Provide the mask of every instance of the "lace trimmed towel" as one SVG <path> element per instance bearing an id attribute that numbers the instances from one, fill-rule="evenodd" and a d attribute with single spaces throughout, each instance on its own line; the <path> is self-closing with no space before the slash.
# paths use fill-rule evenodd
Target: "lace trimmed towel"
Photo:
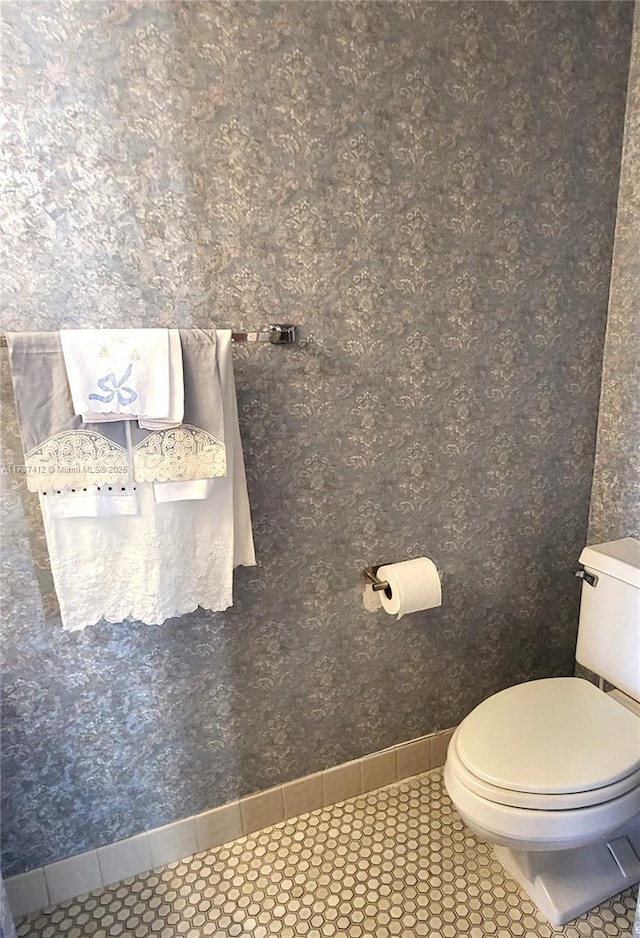
<path id="1" fill-rule="evenodd" d="M 185 421 L 180 427 L 146 432 L 133 422 L 128 425 L 134 444 L 130 453 L 124 421 L 87 424 L 74 411 L 59 334 L 55 332 L 8 334 L 7 338 L 19 421 L 24 450 L 27 487 L 31 491 L 49 494 L 67 489 L 123 484 L 127 481 L 182 482 L 220 477 L 227 472 L 224 436 L 224 423 L 219 365 L 216 355 L 216 332 L 202 330 L 181 330 L 179 336 L 182 347 L 185 397 Z"/>
<path id="2" fill-rule="evenodd" d="M 85 424 L 80 416 L 74 413 L 59 334 L 55 332 L 6 334 L 19 422 L 24 451 L 27 488 L 31 491 L 49 494 L 62 491 L 65 487 L 80 489 L 96 486 L 122 484 L 130 479 L 124 423 Z"/>
<path id="3" fill-rule="evenodd" d="M 61 330 L 60 338 L 74 411 L 86 423 L 109 422 L 137 419 L 141 427 L 152 429 L 179 425 L 183 418 L 183 384 L 181 347 L 178 330 L 156 329 L 127 329 L 123 330 L 95 329 Z"/>
<path id="4" fill-rule="evenodd" d="M 128 517 L 53 519 L 44 496 L 41 500 L 48 548 L 65 630 L 78 630 L 104 619 L 111 622 L 137 620 L 153 625 L 194 610 L 199 606 L 216 611 L 224 610 L 233 602 L 233 567 L 256 564 L 243 458 L 239 431 L 231 354 L 231 332 L 225 329 L 217 333 L 216 355 L 222 395 L 227 475 L 209 480 L 209 497 L 201 501 L 185 500 L 157 503 L 151 483 L 138 484 L 139 513 Z"/>
<path id="5" fill-rule="evenodd" d="M 216 478 L 226 474 L 225 433 L 220 368 L 217 356 L 217 339 L 215 330 L 179 330 L 182 347 L 184 391 L 184 418 L 181 426 L 147 433 L 132 425 L 134 474 L 136 481 L 165 483 Z"/>

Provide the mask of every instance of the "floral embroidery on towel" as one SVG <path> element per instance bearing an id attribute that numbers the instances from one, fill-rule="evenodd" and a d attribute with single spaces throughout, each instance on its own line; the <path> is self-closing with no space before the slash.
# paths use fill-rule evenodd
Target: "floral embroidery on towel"
<path id="1" fill-rule="evenodd" d="M 177 427 L 150 432 L 144 440 L 136 445 L 133 452 L 134 468 L 134 476 L 137 482 L 188 481 L 225 476 L 227 471 L 225 444 L 203 429 L 186 424 Z"/>
<path id="2" fill-rule="evenodd" d="M 126 449 L 97 432 L 81 429 L 74 429 L 59 433 L 47 439 L 37 447 L 25 454 L 27 489 L 34 492 L 66 486 L 81 486 L 117 483 L 122 485 L 122 480 L 128 478 L 128 462 Z"/>
<path id="3" fill-rule="evenodd" d="M 105 395 L 90 393 L 88 396 L 89 400 L 97 400 L 103 403 L 111 403 L 116 395 L 119 406 L 125 406 L 134 402 L 138 397 L 137 393 L 130 387 L 124 386 L 124 382 L 130 377 L 133 365 L 129 363 L 129 366 L 120 380 L 117 380 L 114 373 L 112 372 L 98 379 L 97 383 L 100 389 L 105 392 Z"/>

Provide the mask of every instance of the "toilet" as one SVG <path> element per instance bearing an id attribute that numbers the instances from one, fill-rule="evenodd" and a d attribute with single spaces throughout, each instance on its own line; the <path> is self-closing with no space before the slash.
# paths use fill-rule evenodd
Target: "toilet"
<path id="1" fill-rule="evenodd" d="M 461 722 L 450 741 L 444 772 L 445 787 L 467 827 L 492 845 L 495 856 L 553 925 L 561 925 L 640 881 L 640 540 L 626 538 L 585 548 L 580 556 L 582 587 L 576 661 L 600 677 L 600 687 L 578 677 L 540 679 L 508 688 L 483 701 Z M 604 692 L 604 680 L 614 688 Z"/>

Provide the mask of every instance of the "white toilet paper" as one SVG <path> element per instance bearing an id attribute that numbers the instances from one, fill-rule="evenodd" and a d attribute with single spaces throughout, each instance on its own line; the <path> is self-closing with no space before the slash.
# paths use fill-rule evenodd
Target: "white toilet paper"
<path id="1" fill-rule="evenodd" d="M 381 609 L 381 593 L 373 590 L 372 585 L 368 585 L 365 586 L 363 594 L 363 606 L 366 612 L 376 612 Z"/>
<path id="2" fill-rule="evenodd" d="M 437 569 L 431 560 L 425 557 L 421 557 L 397 563 L 381 566 L 377 572 L 378 579 L 389 582 L 389 588 L 379 593 L 383 610 L 392 615 L 396 615 L 398 619 L 405 614 L 439 606 L 442 604 L 441 584 Z"/>

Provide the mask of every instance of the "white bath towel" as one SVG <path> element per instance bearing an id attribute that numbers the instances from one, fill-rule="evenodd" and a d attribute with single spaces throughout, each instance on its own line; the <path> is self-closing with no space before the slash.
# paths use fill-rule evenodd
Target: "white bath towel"
<path id="1" fill-rule="evenodd" d="M 201 500 L 191 499 L 157 503 L 151 483 L 138 484 L 139 512 L 136 516 L 97 518 L 52 518 L 46 499 L 41 496 L 46 535 L 64 629 L 78 630 L 104 619 L 113 623 L 131 619 L 154 625 L 201 607 L 217 611 L 226 609 L 233 602 L 233 567 L 255 564 L 249 505 L 238 423 L 231 353 L 231 333 L 227 330 L 218 332 L 217 353 L 224 405 L 224 426 L 227 454 L 227 475 L 209 480 L 210 496 Z"/>
<path id="2" fill-rule="evenodd" d="M 153 429 L 178 426 L 183 421 L 183 392 L 182 359 L 179 334 L 177 330 L 155 329 L 128 330 L 61 330 L 60 339 L 75 413 L 80 415 L 85 423 L 95 423 L 137 419 L 142 427 Z"/>

